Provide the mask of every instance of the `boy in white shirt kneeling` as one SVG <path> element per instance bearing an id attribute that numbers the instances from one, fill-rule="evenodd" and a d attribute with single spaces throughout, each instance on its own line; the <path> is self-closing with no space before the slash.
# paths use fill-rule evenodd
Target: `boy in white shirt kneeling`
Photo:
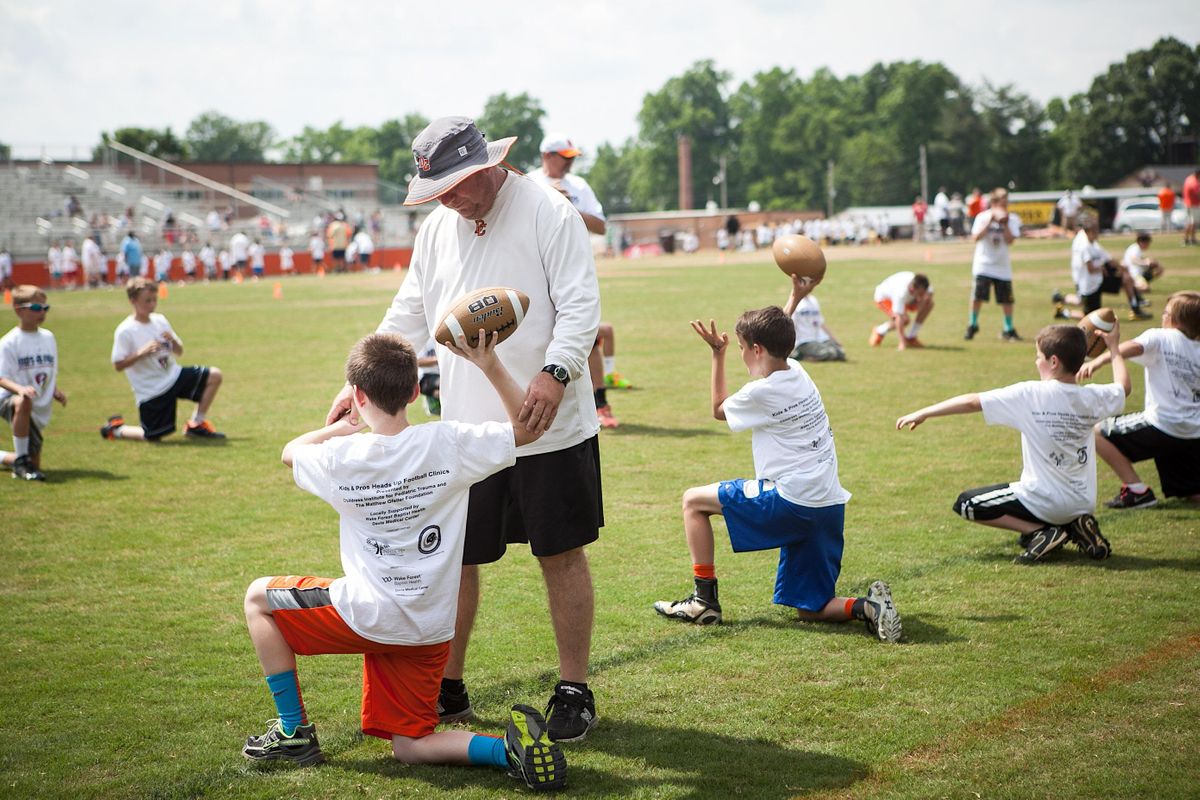
<path id="1" fill-rule="evenodd" d="M 985 486 L 960 493 L 952 508 L 968 521 L 1017 532 L 1024 552 L 1015 559 L 1018 564 L 1036 563 L 1069 539 L 1093 559 L 1107 558 L 1112 551 L 1092 513 L 1096 503 L 1096 450 L 1091 428 L 1100 420 L 1120 412 L 1131 389 L 1129 374 L 1118 349 L 1119 325 L 1103 336 L 1113 359 L 1114 384 L 1079 386 L 1076 378 L 1088 350 L 1087 336 L 1079 326 L 1054 325 L 1041 329 L 1036 339 L 1038 381 L 1026 381 L 995 390 L 957 396 L 898 418 L 895 427 L 914 429 L 930 417 L 981 412 L 988 425 L 1005 425 L 1021 432 L 1023 468 L 1019 482 Z"/>
<path id="2" fill-rule="evenodd" d="M 363 733 L 390 741 L 394 758 L 405 763 L 479 764 L 503 767 L 535 790 L 562 787 L 567 767 L 560 748 L 546 737 L 544 717 L 529 706 L 513 705 L 505 738 L 458 730 L 437 732 L 439 689 L 455 626 L 469 490 L 473 484 L 515 463 L 517 447 L 539 437 L 516 423 L 524 395 L 481 332 L 471 347 L 461 338 L 459 353 L 481 368 L 501 397 L 510 422 L 409 424 L 406 407 L 418 397 L 417 356 L 410 344 L 397 334 L 379 333 L 365 337 L 352 348 L 346 364 L 346 380 L 353 389 L 351 411 L 332 424 L 297 437 L 284 447 L 281 460 L 292 469 L 297 485 L 331 504 L 341 514 L 341 560 L 345 575 L 337 579 L 289 576 L 259 578 L 249 586 L 244 603 L 248 629 L 279 712 L 264 734 L 248 738 L 242 752 L 251 761 L 285 760 L 304 766 L 324 762 L 314 726 L 307 718 L 296 674 L 296 655 L 362 653 L 364 657 L 361 726 Z"/>

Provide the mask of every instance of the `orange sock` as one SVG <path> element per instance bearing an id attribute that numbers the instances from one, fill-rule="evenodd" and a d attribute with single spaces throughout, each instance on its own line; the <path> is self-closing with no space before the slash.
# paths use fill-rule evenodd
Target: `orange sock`
<path id="1" fill-rule="evenodd" d="M 848 617 L 853 618 L 853 614 L 852 612 L 855 601 L 855 598 L 847 598 L 845 602 L 844 612 Z"/>
<path id="2" fill-rule="evenodd" d="M 702 579 L 716 579 L 714 564 L 693 564 L 693 569 L 694 577 Z"/>

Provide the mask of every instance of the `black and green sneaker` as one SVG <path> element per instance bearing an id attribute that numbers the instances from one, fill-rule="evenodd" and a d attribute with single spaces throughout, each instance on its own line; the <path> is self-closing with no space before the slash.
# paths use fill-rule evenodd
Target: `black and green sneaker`
<path id="1" fill-rule="evenodd" d="M 243 756 L 253 762 L 265 762 L 275 760 L 286 760 L 301 766 L 308 766 L 324 763 L 325 758 L 320 748 L 314 723 L 297 726 L 290 736 L 285 735 L 278 719 L 269 720 L 267 731 L 260 736 L 249 736 L 242 751 Z"/>
<path id="2" fill-rule="evenodd" d="M 559 746 L 550 740 L 546 732 L 546 720 L 537 710 L 524 705 L 513 705 L 505 736 L 505 748 L 509 763 L 509 775 L 524 781 L 529 788 L 536 791 L 545 791 L 561 789 L 566 785 L 567 767 L 565 756 Z"/>

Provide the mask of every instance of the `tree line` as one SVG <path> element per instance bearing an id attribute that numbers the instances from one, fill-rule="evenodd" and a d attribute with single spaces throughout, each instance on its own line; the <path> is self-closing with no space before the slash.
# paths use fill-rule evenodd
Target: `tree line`
<path id="1" fill-rule="evenodd" d="M 588 156 L 585 174 L 608 212 L 665 210 L 678 207 L 677 138 L 690 138 L 693 162 L 694 208 L 725 197 L 734 208 L 756 201 L 764 208 L 821 208 L 908 203 L 919 190 L 918 148 L 925 145 L 930 187 L 1008 186 L 1017 190 L 1109 185 L 1143 166 L 1195 161 L 1200 117 L 1200 49 L 1167 36 L 1146 50 L 1134 51 L 1093 79 L 1087 91 L 1041 104 L 1013 86 L 969 85 L 940 63 L 910 62 L 878 63 L 864 73 L 841 78 L 822 68 L 805 80 L 790 70 L 773 67 L 732 88 L 730 75 L 711 60 L 702 60 L 644 97 L 637 119 L 639 133 L 622 143 L 604 143 Z M 214 161 L 379 162 L 380 178 L 403 185 L 412 171 L 411 140 L 429 121 L 418 113 L 385 121 L 379 126 L 304 128 L 297 136 L 281 139 L 266 121 L 240 122 L 211 110 L 195 118 L 180 138 L 169 129 L 121 128 L 111 138 L 164 159 Z M 476 121 L 489 137 L 519 136 L 509 160 L 523 170 L 537 165 L 545 111 L 538 99 L 525 94 L 491 96 Z"/>

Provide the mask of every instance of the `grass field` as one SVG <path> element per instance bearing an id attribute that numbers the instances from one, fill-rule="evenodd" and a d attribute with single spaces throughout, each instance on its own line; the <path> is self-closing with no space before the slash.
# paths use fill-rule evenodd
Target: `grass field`
<path id="1" fill-rule="evenodd" d="M 617 325 L 618 367 L 638 388 L 609 395 L 622 427 L 602 435 L 607 528 L 589 552 L 598 596 L 591 677 L 601 721 L 585 742 L 568 746 L 573 797 L 1198 797 L 1196 723 L 1200 715 L 1200 511 L 1175 500 L 1146 511 L 1096 513 L 1115 555 L 1094 563 L 1072 548 L 1031 569 L 1014 566 L 1015 536 L 963 522 L 949 508 L 960 490 L 1019 477 L 1019 436 L 971 416 L 933 420 L 912 433 L 893 430 L 897 416 L 943 397 L 1035 378 L 1033 336 L 1050 318 L 1049 293 L 1069 283 L 1066 242 L 1016 245 L 1017 326 L 1026 343 L 1001 344 L 999 308 L 986 305 L 976 341 L 963 342 L 971 251 L 959 244 L 830 250 L 830 273 L 818 293 L 831 327 L 849 350 L 849 363 L 810 365 L 837 433 L 842 483 L 851 491 L 840 593 L 862 593 L 874 578 L 890 581 L 907 635 L 899 646 L 883 646 L 853 625 L 802 624 L 772 602 L 774 553 L 734 554 L 717 538 L 725 625 L 697 629 L 658 618 L 650 604 L 690 591 L 690 567 L 680 525 L 679 496 L 689 486 L 752 474 L 749 435 L 734 435 L 708 415 L 708 349 L 688 328 L 687 319 L 715 317 L 728 331 L 742 309 L 784 302 L 788 283 L 764 257 L 740 256 L 718 266 L 711 255 L 600 264 L 605 318 Z M 339 574 L 335 513 L 298 489 L 277 459 L 284 441 L 323 422 L 348 346 L 375 327 L 401 278 L 399 274 L 285 281 L 282 299 L 272 299 L 271 283 L 174 287 L 160 307 L 186 342 L 185 363 L 215 364 L 227 375 L 211 416 L 230 438 L 223 446 L 174 438 L 158 446 L 100 440 L 96 428 L 113 412 L 135 413 L 127 381 L 109 367 L 112 330 L 128 309 L 122 292 L 56 293 L 48 327 L 57 334 L 67 408 L 56 407 L 44 457 L 45 485 L 0 481 L 1 579 L 8 593 L 0 630 L 4 667 L 0 688 L 0 795 L 7 797 L 513 797 L 523 793 L 514 781 L 491 769 L 409 767 L 392 762 L 382 741 L 358 737 L 359 659 L 339 656 L 300 660 L 301 684 L 331 763 L 321 769 L 256 771 L 245 766 L 238 749 L 274 712 L 243 625 L 241 602 L 246 585 L 261 574 Z M 483 571 L 484 599 L 466 676 L 485 732 L 497 732 L 510 703 L 544 704 L 557 668 L 540 576 L 525 550 Z M 929 272 L 938 298 L 919 352 L 866 347 L 874 284 L 905 267 Z M 1200 254 L 1173 241 L 1155 246 L 1168 274 L 1152 295 L 1157 313 L 1169 291 L 1200 286 Z M 1143 373 L 1134 365 L 1130 410 L 1141 409 Z M 1099 497 L 1113 496 L 1119 484 L 1101 464 Z M 737 358 L 729 359 L 731 384 L 745 380 Z M 1133 336 L 1148 323 L 1127 323 L 1122 334 Z M 1142 473 L 1158 489 L 1152 465 Z"/>

